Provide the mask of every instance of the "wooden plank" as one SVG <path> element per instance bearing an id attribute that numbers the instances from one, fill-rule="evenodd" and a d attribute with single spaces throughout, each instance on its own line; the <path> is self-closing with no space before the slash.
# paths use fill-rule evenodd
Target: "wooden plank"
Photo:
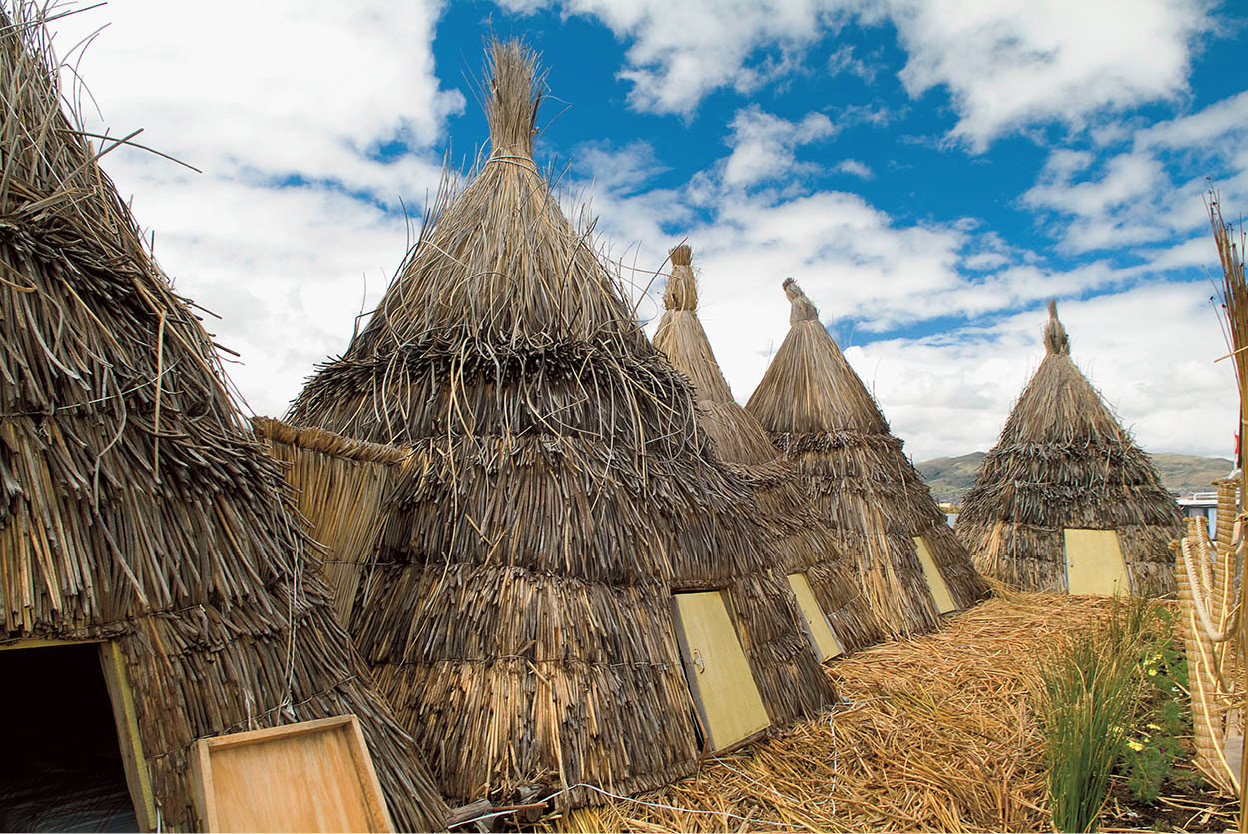
<path id="1" fill-rule="evenodd" d="M 158 829 L 155 799 L 142 745 L 133 693 L 130 687 L 122 653 L 114 641 L 100 643 L 100 659 L 113 711 L 119 745 L 128 787 L 141 831 L 152 832 Z"/>
<path id="2" fill-rule="evenodd" d="M 106 641 L 99 639 L 71 639 L 67 640 L 32 638 L 19 638 L 15 639 L 0 641 L 0 651 L 22 649 L 60 647 L 70 645 L 101 643 Z"/>
<path id="3" fill-rule="evenodd" d="M 1064 537 L 1068 593 L 1111 596 L 1131 594 L 1131 586 L 1128 572 L 1120 548 L 1116 531 L 1110 530 L 1065 529 Z"/>
<path id="4" fill-rule="evenodd" d="M 823 661 L 842 655 L 844 651 L 821 608 L 815 598 L 807 577 L 804 573 L 787 575 L 788 581 L 796 597 L 806 625 L 808 636 Z"/>
<path id="5" fill-rule="evenodd" d="M 255 831 L 259 832 L 312 831 L 390 832 L 394 829 L 358 722 L 353 714 L 199 740 L 194 745 L 195 800 L 203 828 L 211 832 Z"/>
<path id="6" fill-rule="evenodd" d="M 749 738 L 766 729 L 770 721 L 722 596 L 718 591 L 674 594 L 674 603 L 678 635 L 687 677 L 710 750 L 722 750 Z"/>
<path id="7" fill-rule="evenodd" d="M 957 610 L 957 606 L 953 599 L 928 547 L 922 536 L 917 536 L 913 538 L 928 588 L 939 613 L 942 614 Z"/>

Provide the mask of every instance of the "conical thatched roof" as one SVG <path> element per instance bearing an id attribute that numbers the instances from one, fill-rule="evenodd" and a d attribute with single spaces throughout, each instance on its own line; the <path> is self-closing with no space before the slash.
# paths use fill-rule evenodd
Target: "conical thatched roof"
<path id="1" fill-rule="evenodd" d="M 714 441 L 716 454 L 752 484 L 760 513 L 771 530 L 770 557 L 773 567 L 785 575 L 805 572 L 817 602 L 847 652 L 878 641 L 884 635 L 879 621 L 868 605 L 857 583 L 857 568 L 841 553 L 834 533 L 817 513 L 799 481 L 793 464 L 781 457 L 762 426 L 734 400 L 697 314 L 697 287 L 691 264 L 692 250 L 683 244 L 671 251 L 672 270 L 664 293 L 665 311 L 652 340 L 677 369 L 693 381 L 704 429 Z"/>
<path id="2" fill-rule="evenodd" d="M 375 313 L 342 357 L 320 369 L 297 400 L 287 419 L 363 440 L 410 445 L 372 573 L 365 578 L 349 628 L 451 797 L 522 796 L 586 782 L 627 793 L 661 784 L 691 770 L 700 751 L 673 625 L 673 590 L 727 590 L 768 715 L 776 725 L 813 713 L 831 698 L 831 689 L 802 633 L 792 594 L 760 566 L 763 532 L 753 520 L 749 485 L 714 461 L 687 383 L 648 343 L 616 283 L 560 209 L 530 154 L 540 86 L 532 53 L 518 44 L 494 45 L 488 94 L 492 152 L 458 192 L 445 191 Z M 595 797 L 579 788 L 557 801 L 581 802 Z"/>
<path id="3" fill-rule="evenodd" d="M 1174 591 L 1173 559 L 1167 544 L 1182 536 L 1181 514 L 1173 498 L 1162 485 L 1158 472 L 1071 359 L 1069 338 L 1057 315 L 1055 302 L 1050 302 L 1044 337 L 1046 355 L 1014 407 L 994 448 L 984 458 L 974 486 L 966 495 L 956 528 L 981 571 L 1022 589 L 1064 592 L 1067 588 L 1064 529 L 1115 530 L 1135 594 L 1160 595 Z"/>
<path id="4" fill-rule="evenodd" d="M 201 824 L 192 808 L 188 751 L 195 738 L 347 713 L 359 716 L 396 824 L 407 829 L 437 828 L 448 813 L 409 737 L 400 730 L 330 610 L 317 559 L 293 521 L 281 471 L 254 441 L 226 392 L 212 343 L 185 300 L 176 296 L 146 250 L 127 208 L 96 163 L 96 152 L 64 114 L 45 30 L 33 7 L 18 3 L 12 17 L 0 10 L 0 612 L 5 628 L 0 642 L 17 645 L 33 640 L 100 641 L 118 662 L 136 709 L 138 754 L 131 782 L 147 782 L 164 827 L 196 831 Z M 142 824 L 158 823 L 140 808 Z"/>
<path id="5" fill-rule="evenodd" d="M 892 435 L 880 409 L 818 317 L 817 310 L 791 277 L 783 283 L 792 305 L 789 332 L 746 407 L 798 469 L 822 516 L 839 532 L 843 551 L 857 557 L 860 582 L 874 610 L 897 636 L 934 628 L 937 612 L 916 548 L 915 537 L 923 538 L 957 608 L 971 605 L 987 591 L 910 460 L 902 453 L 902 441 Z"/>

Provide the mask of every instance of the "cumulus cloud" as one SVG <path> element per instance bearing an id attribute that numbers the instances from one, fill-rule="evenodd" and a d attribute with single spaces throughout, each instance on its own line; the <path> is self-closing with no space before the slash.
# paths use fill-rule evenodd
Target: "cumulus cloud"
<path id="1" fill-rule="evenodd" d="M 795 154 L 798 147 L 833 136 L 836 131 L 829 117 L 822 113 L 810 113 L 795 123 L 765 112 L 755 104 L 738 111 L 731 124 L 732 133 L 728 141 L 733 151 L 724 164 L 723 181 L 730 186 L 748 187 L 782 175 L 787 177 L 818 168 L 811 163 L 797 164 Z"/>
<path id="2" fill-rule="evenodd" d="M 852 22 L 868 24 L 891 21 L 908 56 L 899 78 L 915 99 L 938 87 L 947 91 L 958 118 L 949 136 L 979 152 L 1000 136 L 1035 125 L 1056 122 L 1081 130 L 1092 115 L 1127 110 L 1145 103 L 1175 100 L 1187 91 L 1187 77 L 1198 38 L 1212 27 L 1209 0 L 978 0 L 972 4 L 958 0 L 694 0 L 499 0 L 501 6 L 521 13 L 547 7 L 600 20 L 628 47 L 628 65 L 620 74 L 633 83 L 630 102 L 644 111 L 690 115 L 708 93 L 727 87 L 746 92 L 783 76 L 785 70 L 799 65 L 809 48 Z M 839 45 L 828 62 L 829 72 L 852 72 L 868 79 L 878 70 Z"/>
<path id="3" fill-rule="evenodd" d="M 946 0 L 888 0 L 889 10 L 909 59 L 900 77 L 913 97 L 939 86 L 947 87 L 960 118 L 951 135 L 982 151 L 994 138 L 1026 125 L 1054 121 L 1081 129 L 1090 113 L 1131 108 L 1146 102 L 1174 99 L 1187 91 L 1187 75 L 1197 37 L 1210 27 L 1207 4 L 1198 0 L 1044 0 L 983 0 L 974 3 Z"/>
<path id="4" fill-rule="evenodd" d="M 1170 119 L 1133 133 L 1125 148 L 1099 155 L 1090 150 L 1054 150 L 1036 184 L 1022 196 L 1022 203 L 1047 218 L 1064 251 L 1078 254 L 1108 248 L 1168 241 L 1208 227 L 1200 198 L 1211 178 L 1229 205 L 1248 204 L 1248 90 L 1212 104 L 1196 112 Z"/>
<path id="5" fill-rule="evenodd" d="M 401 199 L 414 211 L 441 178 L 440 160 L 433 148 L 443 138 L 446 117 L 464 106 L 461 93 L 440 87 L 430 47 L 440 10 L 439 2 L 338 4 L 320 0 L 276 0 L 260 4 L 223 0 L 208 8 L 150 0 L 130 0 L 66 17 L 54 23 L 55 47 L 63 53 L 105 22 L 110 23 L 76 62 L 91 91 L 82 112 L 89 130 L 120 136 L 145 128 L 137 140 L 204 170 L 200 175 L 144 152 L 123 147 L 104 157 L 102 164 L 132 201 L 139 223 L 156 231 L 156 254 L 180 292 L 223 317 L 206 322 L 220 343 L 243 354 L 228 370 L 254 410 L 280 415 L 316 362 L 345 346 L 360 306 L 372 307 L 404 253 L 409 230 L 398 208 Z"/>
<path id="6" fill-rule="evenodd" d="M 859 160 L 850 158 L 842 161 L 835 166 L 833 170 L 840 173 L 845 173 L 866 180 L 874 179 L 874 174 L 871 168 L 866 164 Z"/>

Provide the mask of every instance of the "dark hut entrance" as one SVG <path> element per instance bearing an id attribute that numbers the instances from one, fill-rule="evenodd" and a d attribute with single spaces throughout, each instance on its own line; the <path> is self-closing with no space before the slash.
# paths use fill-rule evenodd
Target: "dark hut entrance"
<path id="1" fill-rule="evenodd" d="M 0 650 L 0 715 L 6 716 L 0 746 L 6 752 L 0 763 L 0 831 L 26 831 L 115 832 L 140 830 L 130 791 L 111 698 L 103 666 L 112 655 L 108 644 L 83 643 Z"/>

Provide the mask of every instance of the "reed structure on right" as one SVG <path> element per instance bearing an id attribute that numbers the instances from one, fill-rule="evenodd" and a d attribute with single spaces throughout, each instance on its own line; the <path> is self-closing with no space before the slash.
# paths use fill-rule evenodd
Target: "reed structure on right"
<path id="1" fill-rule="evenodd" d="M 972 606 L 989 593 L 985 582 L 973 569 L 969 555 L 953 533 L 918 472 L 902 450 L 903 440 L 893 435 L 880 408 L 821 321 L 817 309 L 791 277 L 782 284 L 791 303 L 790 330 L 746 406 L 794 468 L 795 475 L 823 519 L 838 533 L 840 548 L 856 562 L 860 589 L 883 626 L 896 638 L 924 633 L 939 626 L 939 615 Z"/>
<path id="2" fill-rule="evenodd" d="M 970 551 L 977 569 L 1017 589 L 1082 594 L 1128 593 L 1155 597 L 1175 591 L 1174 562 L 1167 545 L 1182 536 L 1182 514 L 1150 459 L 1136 443 L 1070 357 L 1070 340 L 1051 300 L 1044 335 L 1046 355 L 1009 416 L 996 446 L 985 456 L 973 488 L 966 495 L 954 530 Z"/>

